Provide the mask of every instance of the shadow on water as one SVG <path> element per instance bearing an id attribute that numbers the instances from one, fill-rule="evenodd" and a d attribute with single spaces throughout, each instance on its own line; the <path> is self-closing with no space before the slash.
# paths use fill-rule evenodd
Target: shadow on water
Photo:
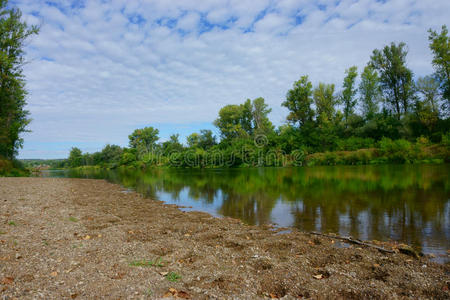
<path id="1" fill-rule="evenodd" d="M 423 251 L 445 255 L 450 246 L 450 194 L 449 165 L 384 165 L 382 166 L 345 166 L 323 167 L 284 168 L 226 169 L 152 169 L 144 171 L 132 170 L 101 170 L 53 172 L 47 172 L 43 176 L 60 177 L 75 177 L 105 179 L 135 190 L 149 198 L 153 198 L 207 212 L 217 216 L 226 216 L 238 218 L 249 224 L 259 224 L 274 223 L 280 226 L 292 226 L 304 231 L 333 232 L 366 240 L 395 240 L 414 245 Z"/>

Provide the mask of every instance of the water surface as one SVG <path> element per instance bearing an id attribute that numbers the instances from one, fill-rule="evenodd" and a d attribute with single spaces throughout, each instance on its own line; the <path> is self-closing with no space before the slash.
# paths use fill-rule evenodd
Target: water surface
<path id="1" fill-rule="evenodd" d="M 44 176 L 94 178 L 105 179 L 136 191 L 150 198 L 162 200 L 168 203 L 188 206 L 187 210 L 201 210 L 217 216 L 226 216 L 238 218 L 249 224 L 259 224 L 274 223 L 280 226 L 292 226 L 305 231 L 331 232 L 366 240 L 395 240 L 413 245 L 426 253 L 434 253 L 448 261 L 447 251 L 450 247 L 450 182 L 449 177 L 450 165 L 384 165 L 382 166 L 354 166 L 238 169 L 153 169 L 145 171 L 130 170 L 53 171 L 46 172 Z"/>

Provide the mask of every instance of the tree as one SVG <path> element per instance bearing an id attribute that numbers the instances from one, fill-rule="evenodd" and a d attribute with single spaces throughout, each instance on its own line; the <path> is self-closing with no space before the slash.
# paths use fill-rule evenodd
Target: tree
<path id="1" fill-rule="evenodd" d="M 416 87 L 418 91 L 422 94 L 424 99 L 424 103 L 430 107 L 432 111 L 437 113 L 438 112 L 438 108 L 437 104 L 439 95 L 439 82 L 432 77 L 430 76 L 427 76 L 423 77 L 419 77 L 416 82 Z"/>
<path id="2" fill-rule="evenodd" d="M 120 162 L 123 151 L 123 150 L 120 146 L 107 144 L 102 150 L 101 152 L 102 156 L 102 161 L 108 163 L 116 163 Z"/>
<path id="3" fill-rule="evenodd" d="M 183 150 L 183 146 L 179 141 L 179 134 L 174 134 L 170 136 L 169 140 L 162 143 L 162 145 L 163 153 L 166 155 L 170 154 L 174 152 L 180 152 Z"/>
<path id="4" fill-rule="evenodd" d="M 273 131 L 274 127 L 270 120 L 269 121 L 268 115 L 272 110 L 265 102 L 264 98 L 260 97 L 252 100 L 252 106 L 253 126 L 254 130 L 253 130 L 255 134 L 267 134 Z"/>
<path id="5" fill-rule="evenodd" d="M 281 105 L 284 106 L 290 111 L 287 117 L 287 120 L 294 124 L 297 123 L 301 126 L 312 120 L 314 114 L 314 110 L 310 107 L 313 101 L 312 96 L 312 85 L 307 76 L 305 75 L 295 82 L 292 89 L 287 92 L 286 99 Z"/>
<path id="6" fill-rule="evenodd" d="M 38 34 L 39 28 L 36 26 L 28 26 L 26 22 L 21 22 L 21 10 L 14 8 L 9 8 L 8 0 L 0 0 L 0 154 L 8 159 L 12 159 L 17 153 L 18 149 L 22 147 L 24 141 L 19 135 L 26 131 L 26 126 L 30 123 L 29 112 L 24 109 L 26 102 L 26 98 L 25 81 L 23 73 L 23 66 L 25 62 L 25 53 L 23 49 L 27 38 L 34 34 Z"/>
<path id="7" fill-rule="evenodd" d="M 199 146 L 200 140 L 200 135 L 197 133 L 192 133 L 191 135 L 187 136 L 186 141 L 187 139 L 187 143 L 190 148 L 197 148 Z"/>
<path id="8" fill-rule="evenodd" d="M 326 119 L 330 121 L 333 119 L 335 111 L 336 98 L 334 95 L 334 91 L 335 87 L 334 84 L 329 84 L 319 83 L 318 87 L 315 88 L 313 94 L 317 112 L 317 119 Z"/>
<path id="9" fill-rule="evenodd" d="M 78 148 L 77 147 L 73 147 L 70 152 L 68 160 L 69 166 L 72 168 L 78 167 L 82 165 L 83 159 L 82 151 Z"/>
<path id="10" fill-rule="evenodd" d="M 443 98 L 447 100 L 446 107 L 450 110 L 450 40 L 448 36 L 448 29 L 444 24 L 442 27 L 441 33 L 438 34 L 436 31 L 429 29 L 429 36 L 428 38 L 430 43 L 429 47 L 433 53 L 433 57 L 432 64 L 435 69 L 436 75 L 441 87 Z"/>
<path id="11" fill-rule="evenodd" d="M 366 120 L 371 120 L 378 111 L 378 104 L 381 98 L 381 92 L 380 83 L 377 71 L 371 66 L 369 65 L 364 68 L 363 74 L 362 72 L 361 77 L 361 81 L 359 86 L 360 100 L 361 101 L 363 114 Z"/>
<path id="12" fill-rule="evenodd" d="M 408 112 L 410 102 L 411 103 L 414 92 L 412 79 L 413 75 L 412 71 L 406 67 L 406 58 L 407 52 L 405 43 L 400 43 L 397 45 L 392 42 L 390 46 L 386 46 L 381 50 L 375 49 L 371 58 L 370 65 L 378 71 L 380 72 L 380 81 L 385 100 L 393 109 L 396 114 L 398 119 L 400 119 L 402 113 Z"/>
<path id="13" fill-rule="evenodd" d="M 344 78 L 342 96 L 341 94 L 340 100 L 344 105 L 344 119 L 347 125 L 348 121 L 348 117 L 354 113 L 354 108 L 357 102 L 355 98 L 357 91 L 355 87 L 355 80 L 357 76 L 357 66 L 353 66 L 345 71 L 346 77 Z"/>
<path id="14" fill-rule="evenodd" d="M 243 114 L 243 105 L 227 105 L 220 109 L 219 113 L 219 117 L 214 121 L 214 125 L 218 127 L 221 133 L 221 137 L 226 140 L 230 140 L 239 137 L 243 137 L 248 136 L 248 131 L 244 130 L 244 126 L 248 128 L 248 124 L 244 121 Z"/>
<path id="15" fill-rule="evenodd" d="M 141 154 L 147 154 L 154 150 L 156 143 L 159 139 L 158 134 L 159 134 L 159 130 L 152 127 L 146 127 L 142 129 L 136 129 L 129 137 L 129 147 L 136 149 Z"/>
<path id="16" fill-rule="evenodd" d="M 216 137 L 214 136 L 212 131 L 210 130 L 202 129 L 204 130 L 200 130 L 200 140 L 198 146 L 201 148 L 206 150 L 212 147 L 217 144 L 216 139 Z"/>

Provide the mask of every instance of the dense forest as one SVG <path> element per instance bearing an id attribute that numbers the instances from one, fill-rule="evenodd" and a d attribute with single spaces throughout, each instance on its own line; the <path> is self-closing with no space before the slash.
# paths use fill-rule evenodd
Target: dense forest
<path id="1" fill-rule="evenodd" d="M 263 98 L 247 99 L 244 103 L 222 107 L 214 124 L 220 131 L 220 137 L 215 137 L 210 129 L 189 135 L 185 144 L 180 142 L 178 134 L 171 135 L 169 140 L 159 143 L 158 129 L 150 127 L 135 130 L 129 137 L 129 147 L 125 148 L 115 145 L 106 145 L 100 152 L 83 154 L 79 148 L 72 148 L 68 161 L 59 161 L 53 166 L 66 167 L 76 167 L 90 165 L 109 167 L 128 166 L 215 167 L 357 164 L 429 162 L 447 162 L 450 158 L 450 65 L 450 44 L 447 28 L 444 24 L 440 32 L 429 30 L 429 46 L 433 56 L 434 73 L 414 80 L 414 75 L 407 65 L 408 48 L 405 43 L 394 43 L 374 50 L 367 65 L 360 72 L 355 65 L 347 68 L 340 90 L 335 85 L 321 82 L 314 85 L 306 75 L 301 76 L 287 93 L 282 105 L 290 111 L 285 124 L 276 128 L 267 116 L 271 111 Z"/>

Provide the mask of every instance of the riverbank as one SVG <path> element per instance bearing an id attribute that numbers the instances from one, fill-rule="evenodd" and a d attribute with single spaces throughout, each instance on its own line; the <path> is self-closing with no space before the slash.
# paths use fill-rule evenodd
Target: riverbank
<path id="1" fill-rule="evenodd" d="M 143 198 L 138 194 L 101 180 L 38 178 L 0 178 L 0 294 L 20 298 L 91 298 L 96 297 L 119 298 L 155 298 L 170 296 L 198 298 L 235 296 L 241 298 L 286 297 L 401 298 L 449 298 L 450 266 L 436 264 L 423 257 L 416 258 L 400 253 L 382 253 L 375 249 L 361 246 L 338 247 L 333 239 L 315 236 L 295 231 L 280 235 L 269 227 L 247 226 L 234 219 L 213 217 L 202 212 L 183 212 L 175 206 Z M 392 245 L 379 245 L 387 248 Z"/>

